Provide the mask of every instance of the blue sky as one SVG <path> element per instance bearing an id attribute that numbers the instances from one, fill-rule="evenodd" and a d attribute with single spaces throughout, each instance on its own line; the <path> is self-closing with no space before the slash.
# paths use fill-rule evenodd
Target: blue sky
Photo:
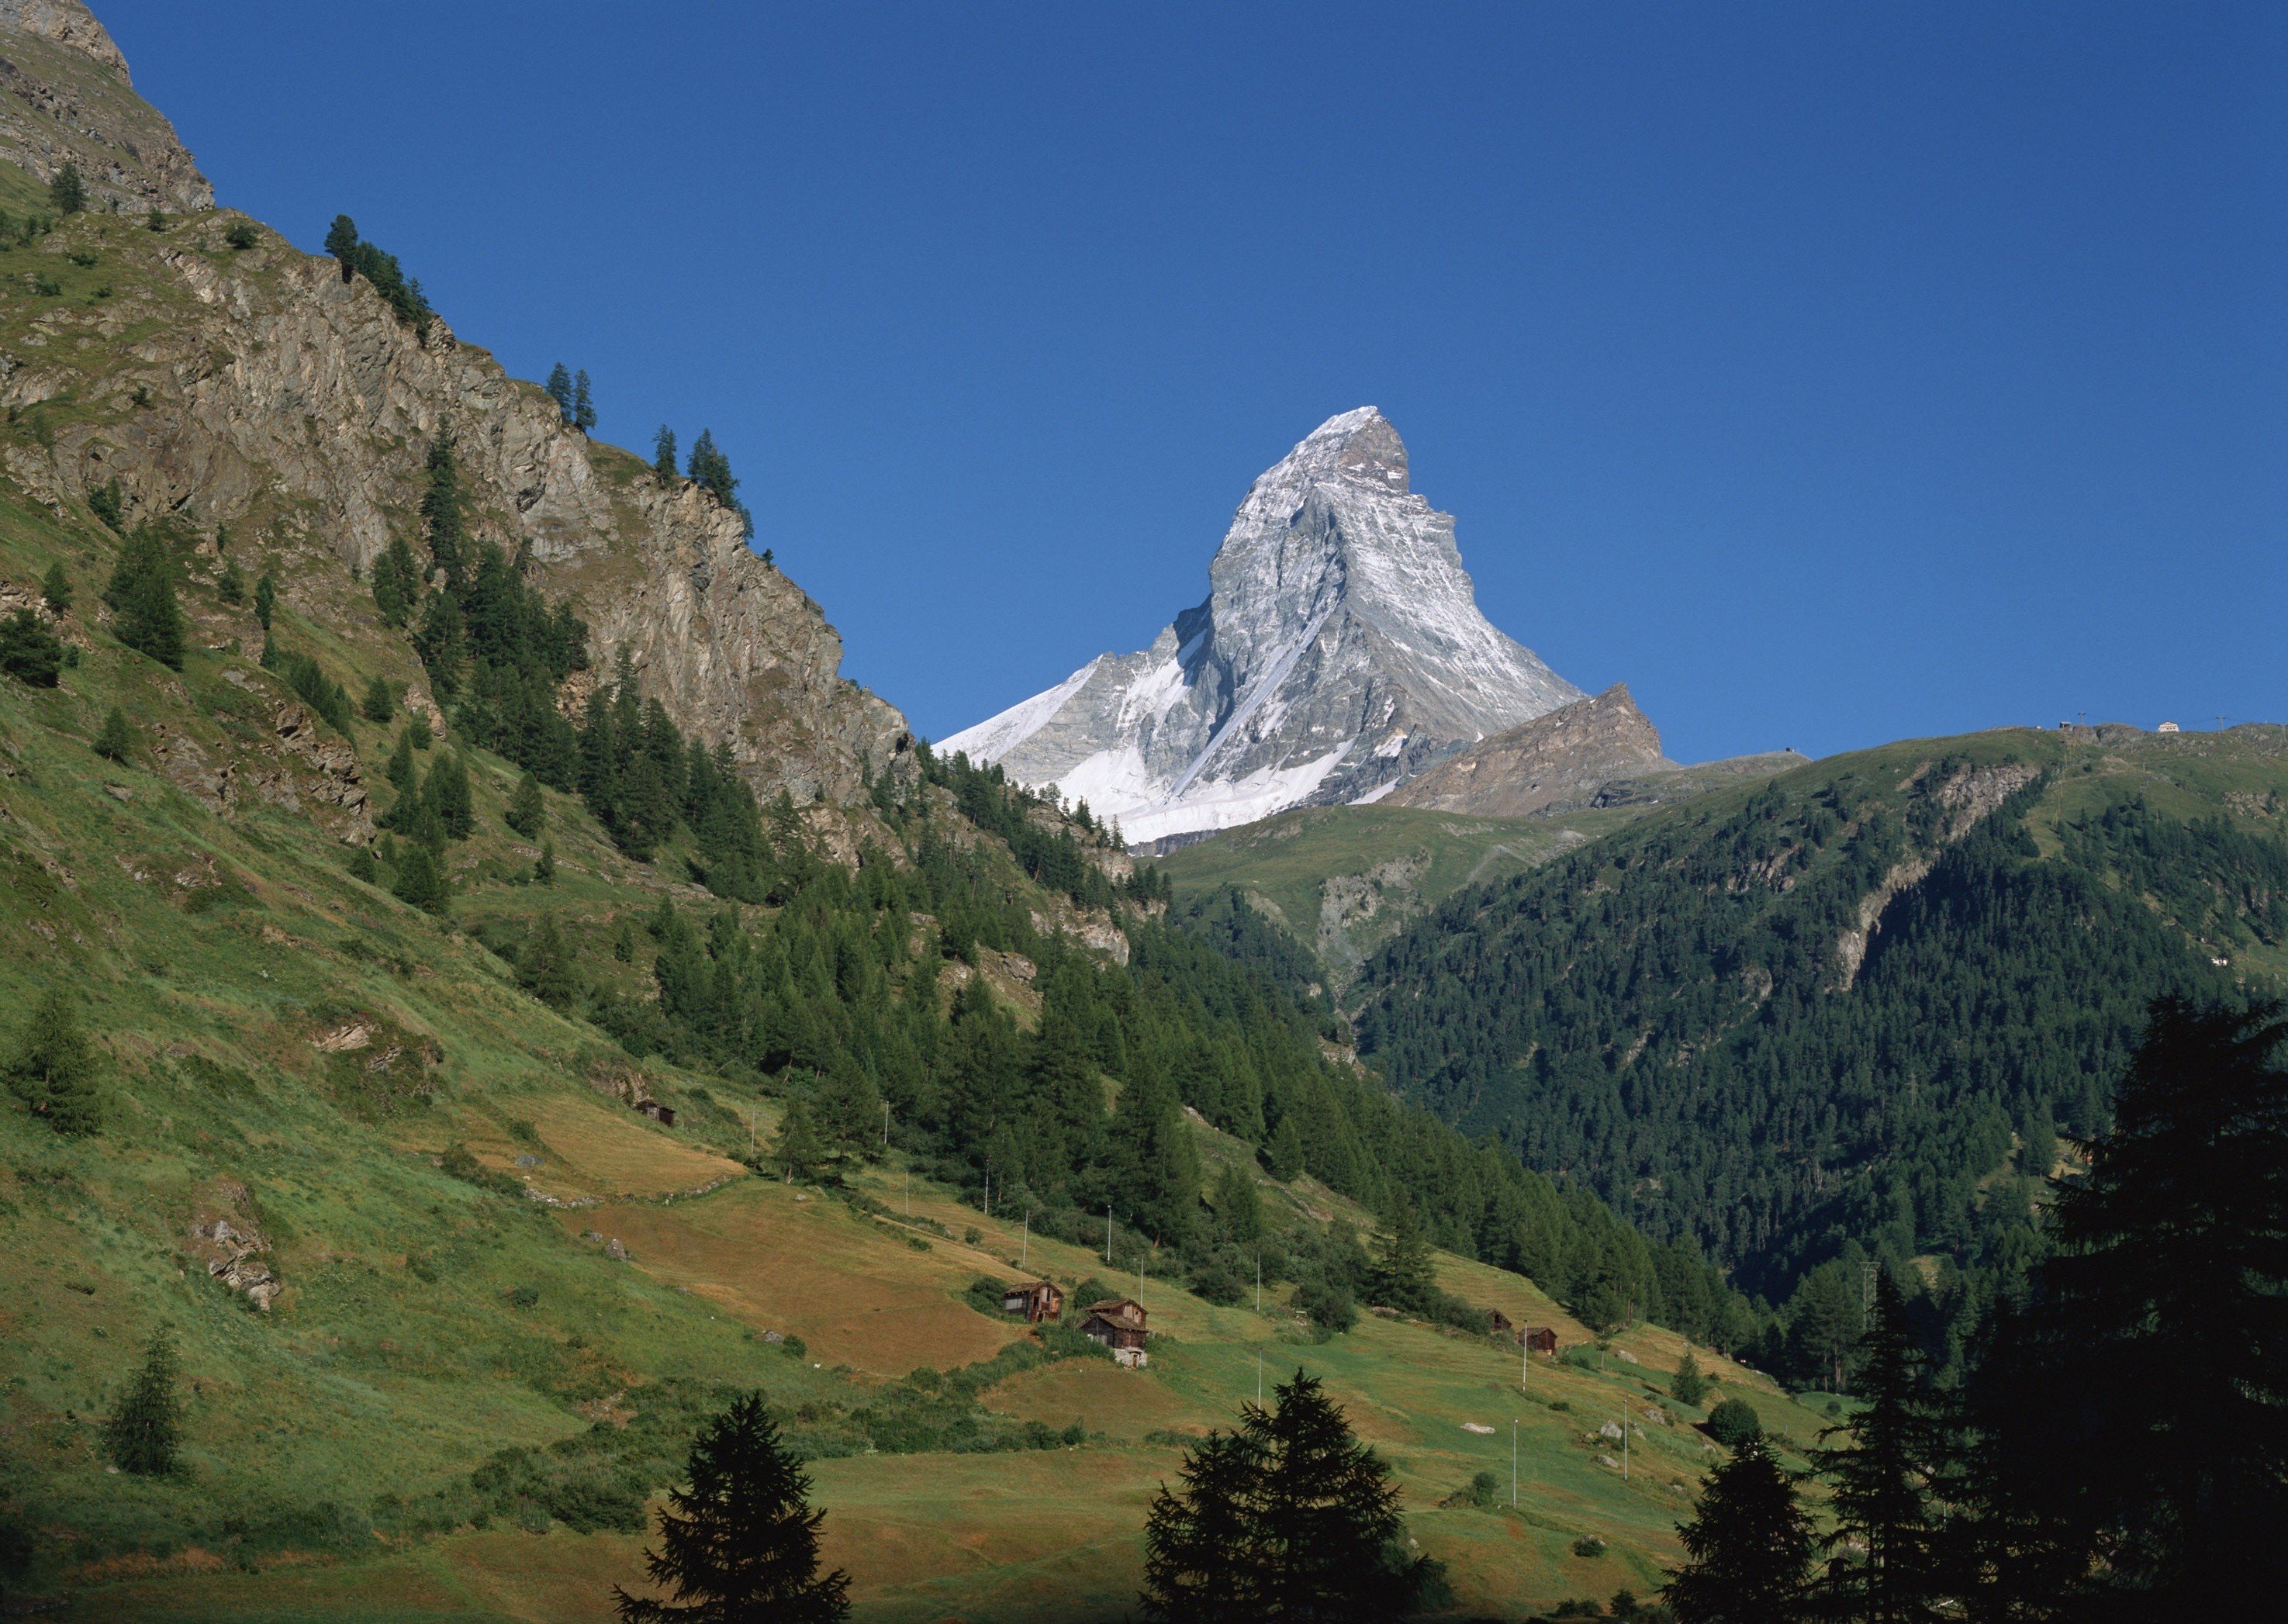
<path id="1" fill-rule="evenodd" d="M 1790 745 L 1815 753 L 2016 721 L 2288 719 L 2288 9 L 2275 5 L 766 6 L 395 0 L 387 7 L 95 0 L 147 95 L 171 115 L 220 194 L 314 250 L 338 210 L 402 258 L 457 331 L 531 378 L 560 358 L 594 375 L 605 438 L 644 448 L 662 421 L 724 444 L 767 544 L 846 635 L 846 668 L 941 737 L 1058 679 L 1097 652 L 1136 647 L 1205 591 L 1205 566 L 1249 480 L 1327 415 L 1372 402 L 1409 440 L 1418 490 L 1450 511 L 1489 616 L 1585 687 L 1626 679 L 1680 759 Z"/>

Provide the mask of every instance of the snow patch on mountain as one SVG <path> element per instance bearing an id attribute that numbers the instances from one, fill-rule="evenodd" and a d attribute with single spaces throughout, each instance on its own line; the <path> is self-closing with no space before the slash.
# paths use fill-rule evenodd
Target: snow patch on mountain
<path id="1" fill-rule="evenodd" d="M 1585 697 L 1482 616 L 1453 538 L 1453 520 L 1410 491 L 1405 448 L 1388 422 L 1370 406 L 1330 418 L 1251 486 L 1211 565 L 1208 600 L 1178 616 L 1146 651 L 1099 656 L 1059 685 L 943 741 L 939 749 L 1001 764 L 1019 780 L 1084 801 L 1138 842 L 1251 821 L 1292 805 L 1376 799 L 1458 748 Z"/>

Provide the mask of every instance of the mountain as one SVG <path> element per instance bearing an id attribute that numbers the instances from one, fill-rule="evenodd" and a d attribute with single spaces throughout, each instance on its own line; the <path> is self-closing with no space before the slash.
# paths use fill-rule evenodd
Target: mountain
<path id="1" fill-rule="evenodd" d="M 1586 697 L 1483 618 L 1454 541 L 1454 520 L 1410 490 L 1406 449 L 1392 424 L 1370 406 L 1328 419 L 1252 485 L 1212 563 L 1208 599 L 1179 615 L 1144 652 L 1101 655 L 1054 687 L 944 741 L 939 749 L 1002 765 L 1016 780 L 1084 801 L 1138 844 L 1250 822 L 1291 806 L 1374 800 L 1450 751 Z"/>
<path id="2" fill-rule="evenodd" d="M 963 761 L 908 746 L 897 712 L 838 676 L 838 642 L 814 603 L 747 545 L 732 503 L 568 427 L 553 402 L 457 336 L 377 245 L 313 257 L 246 216 L 185 201 L 109 209 L 101 186 L 156 187 L 159 118 L 83 9 L 22 4 L 0 12 L 0 58 L 77 86 L 72 149 L 0 168 L 0 1591 L 6 1611 L 41 1611 L 68 1590 L 88 1617 L 606 1619 L 612 1584 L 638 1577 L 647 1499 L 679 1478 L 694 1427 L 733 1392 L 761 1386 L 819 1488 L 865 1618 L 1100 1619 L 1133 1598 L 1151 1486 L 1180 1468 L 1172 1440 L 1229 1421 L 1261 1354 L 1309 1362 L 1390 1450 L 1423 1548 L 1454 1557 L 1457 1602 L 1490 1617 L 1658 1581 L 1703 1447 L 1684 1425 L 1635 1442 L 1665 1475 L 1617 1476 L 1575 1414 L 1659 1400 L 1683 1341 L 1741 1343 L 1755 1318 L 1706 1266 L 1390 1095 L 1329 1040 L 1330 1013 L 1167 923 L 1165 882 L 1092 827 Z M 1525 1526 L 1441 1501 L 1503 1458 L 1492 1399 L 1521 1370 L 1486 1311 L 1588 1338 L 1569 1303 L 1639 1362 L 1532 1368 L 1549 1397 L 1518 1446 L 1552 1501 Z M 1000 1315 L 987 1282 L 1050 1271 L 1087 1303 L 1100 1272 L 1145 1296 L 1165 1338 L 1140 1373 Z M 103 1424 L 159 1334 L 180 1357 L 181 1470 L 161 1477 L 111 1470 Z M 1434 1282 L 1339 1330 L 1383 1286 L 1356 1234 L 1404 1210 L 1443 1248 Z M 1801 1441 L 1819 1418 L 1725 1363 Z M 47 184 L 68 160 L 95 202 L 71 212 Z"/>
<path id="3" fill-rule="evenodd" d="M 2006 1274 L 2034 1253 L 2032 1203 L 2066 1142 L 2087 1141 L 2109 1126 L 2112 1081 L 2154 995 L 2277 990 L 2288 976 L 2288 729 L 2248 725 L 2213 734 L 2013 729 L 1858 751 L 1660 808 L 1529 872 L 1455 892 L 1369 958 L 1349 998 L 1362 1052 L 1400 1089 L 1474 1134 L 1492 1134 L 1537 1168 L 1581 1182 L 1656 1234 L 1693 1240 L 1750 1288 L 1784 1297 L 1807 1276 L 1859 1256 L 1941 1260 L 1950 1281 Z"/>
<path id="4" fill-rule="evenodd" d="M 101 24 L 78 0 L 0 0 L 0 158 L 44 182 L 68 163 L 76 168 L 92 200 L 139 212 L 155 206 L 171 211 L 211 209 L 214 194 L 166 118 L 134 92 L 125 59 Z"/>

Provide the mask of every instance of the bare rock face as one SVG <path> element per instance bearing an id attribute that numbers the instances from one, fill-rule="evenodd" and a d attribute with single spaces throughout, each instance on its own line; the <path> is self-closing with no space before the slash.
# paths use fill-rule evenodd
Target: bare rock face
<path id="1" fill-rule="evenodd" d="M 1454 540 L 1454 520 L 1410 490 L 1407 452 L 1393 425 L 1370 406 L 1330 418 L 1252 485 L 1212 563 L 1208 600 L 1178 616 L 1147 651 L 1100 657 L 1053 688 L 945 741 L 942 748 L 1004 764 L 1014 778 L 1086 801 L 1096 813 L 1117 818 L 1130 841 L 1147 842 L 1252 821 L 1291 806 L 1376 799 L 1454 749 L 1581 699 L 1583 693 L 1483 617 Z"/>
<path id="2" fill-rule="evenodd" d="M 1524 817 L 1561 804 L 1579 803 L 1612 780 L 1668 766 L 1656 730 L 1634 704 L 1625 685 L 1616 685 L 1605 692 L 1490 737 L 1427 771 L 1390 795 L 1385 804 L 1483 816 Z"/>
<path id="3" fill-rule="evenodd" d="M 213 191 L 166 118 L 134 94 L 124 59 L 99 20 L 78 0 L 0 0 L 0 156 L 45 181 L 68 162 L 77 166 L 93 205 L 187 212 L 213 207 Z"/>

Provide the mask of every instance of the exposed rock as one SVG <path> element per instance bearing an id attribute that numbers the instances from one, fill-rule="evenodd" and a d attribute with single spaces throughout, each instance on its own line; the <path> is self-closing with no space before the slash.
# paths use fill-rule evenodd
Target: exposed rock
<path id="1" fill-rule="evenodd" d="M 150 755 L 161 771 L 172 783 L 218 812 L 230 806 L 234 788 L 235 769 L 228 763 L 215 766 L 189 734 L 161 724 L 155 725 Z"/>
<path id="2" fill-rule="evenodd" d="M 134 93 L 124 58 L 97 19 L 76 0 L 0 0 L 0 156 L 46 181 L 67 162 L 76 164 L 92 202 L 145 210 L 155 205 L 173 212 L 212 208 L 213 192 L 167 120 Z"/>
<path id="3" fill-rule="evenodd" d="M 1659 734 L 1634 703 L 1625 685 L 1617 684 L 1593 698 L 1570 704 L 1484 740 L 1424 772 L 1390 794 L 1385 804 L 1486 816 L 1525 817 L 1560 803 L 1581 800 L 1609 781 L 1633 772 L 1673 765 L 1663 756 Z"/>
<path id="4" fill-rule="evenodd" d="M 261 1229 L 250 1194 L 243 1183 L 226 1178 L 214 1181 L 203 1190 L 188 1228 L 186 1250 L 204 1264 L 209 1274 L 266 1313 L 283 1286 L 266 1261 L 272 1244 Z"/>
<path id="5" fill-rule="evenodd" d="M 1582 699 L 1582 693 L 1484 620 L 1454 542 L 1453 520 L 1410 491 L 1406 449 L 1393 427 L 1371 407 L 1331 418 L 1253 485 L 1212 563 L 1209 599 L 1176 618 L 1148 651 L 1100 657 L 1055 687 L 945 741 L 942 749 L 1003 764 L 1016 779 L 1086 801 L 1095 814 L 1116 818 L 1132 842 L 1253 821 L 1289 806 L 1373 799 L 1454 749 Z"/>

